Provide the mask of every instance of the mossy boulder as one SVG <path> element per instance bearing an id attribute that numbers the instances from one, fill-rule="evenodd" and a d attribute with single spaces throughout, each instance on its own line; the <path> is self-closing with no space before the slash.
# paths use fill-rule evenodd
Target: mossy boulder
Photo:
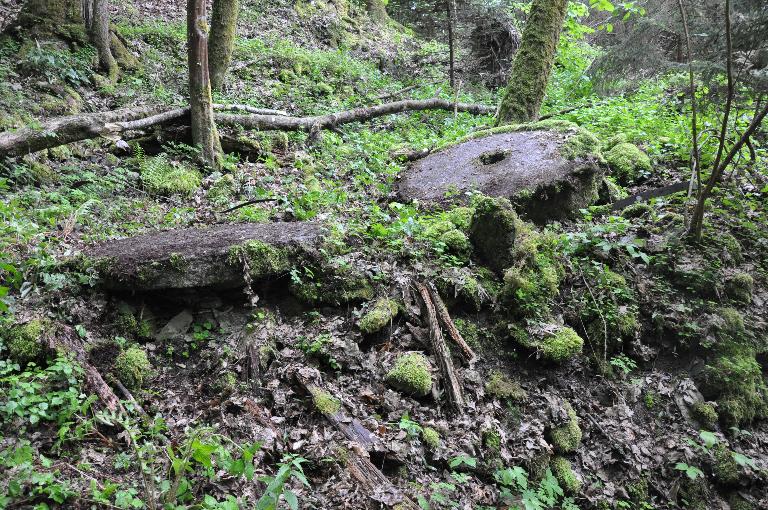
<path id="1" fill-rule="evenodd" d="M 718 484 L 728 487 L 738 484 L 740 476 L 739 466 L 733 456 L 731 451 L 726 444 L 721 442 L 714 446 L 712 453 L 713 458 L 712 471 Z"/>
<path id="2" fill-rule="evenodd" d="M 563 403 L 564 407 L 567 413 L 567 418 L 566 423 L 549 428 L 549 438 L 556 452 L 565 454 L 575 452 L 580 445 L 582 437 L 582 432 L 579 425 L 579 421 L 575 411 L 568 401 Z"/>
<path id="3" fill-rule="evenodd" d="M 506 268 L 512 265 L 515 260 L 515 242 L 519 219 L 510 202 L 504 198 L 497 198 L 483 197 L 477 200 L 470 227 L 470 239 L 479 258 L 491 268 L 500 273 Z"/>
<path id="4" fill-rule="evenodd" d="M 725 285 L 725 291 L 727 296 L 734 301 L 747 304 L 751 303 L 754 289 L 754 279 L 750 274 L 742 272 L 734 274 L 727 279 Z"/>
<path id="5" fill-rule="evenodd" d="M 114 360 L 113 369 L 115 376 L 130 390 L 138 390 L 142 388 L 152 367 L 145 351 L 141 348 L 137 346 L 131 346 L 121 352 Z"/>
<path id="6" fill-rule="evenodd" d="M 50 324 L 46 321 L 42 319 L 36 319 L 23 324 L 12 326 L 3 336 L 3 337 L 10 359 L 23 366 L 31 362 L 39 361 L 45 353 L 44 337 L 51 328 Z"/>
<path id="7" fill-rule="evenodd" d="M 557 456 L 552 459 L 550 466 L 551 469 L 560 486 L 566 494 L 574 495 L 578 493 L 581 487 L 581 482 L 576 475 L 569 460 L 561 456 Z"/>
<path id="8" fill-rule="evenodd" d="M 381 298 L 376 301 L 361 318 L 357 325 L 364 334 L 372 334 L 381 330 L 393 321 L 399 311 L 399 307 L 396 301 L 388 298 Z"/>
<path id="9" fill-rule="evenodd" d="M 515 342 L 524 347 L 535 351 L 538 356 L 547 361 L 555 363 L 563 363 L 581 354 L 584 343 L 583 339 L 571 328 L 562 325 L 536 325 L 525 328 L 516 325 L 512 325 L 512 337 Z"/>
<path id="10" fill-rule="evenodd" d="M 642 174 L 651 170 L 651 162 L 649 157 L 639 148 L 635 145 L 630 143 L 619 143 L 605 153 L 605 158 L 612 171 L 613 174 L 620 183 L 624 185 L 629 184 L 637 180 Z"/>
<path id="11" fill-rule="evenodd" d="M 407 394 L 411 394 L 417 396 L 425 396 L 431 391 L 432 383 L 431 367 L 426 357 L 419 353 L 410 353 L 399 356 L 396 360 L 393 368 L 387 373 L 386 378 L 387 382 L 394 387 Z"/>

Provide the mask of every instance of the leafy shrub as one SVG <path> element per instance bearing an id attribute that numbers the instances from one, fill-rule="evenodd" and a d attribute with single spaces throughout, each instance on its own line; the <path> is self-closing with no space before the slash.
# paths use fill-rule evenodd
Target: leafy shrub
<path id="1" fill-rule="evenodd" d="M 140 170 L 142 182 L 149 192 L 160 195 L 171 195 L 175 194 L 190 195 L 199 188 L 201 181 L 200 173 L 183 163 L 169 160 L 165 153 L 154 157 L 143 160 L 140 165 Z"/>

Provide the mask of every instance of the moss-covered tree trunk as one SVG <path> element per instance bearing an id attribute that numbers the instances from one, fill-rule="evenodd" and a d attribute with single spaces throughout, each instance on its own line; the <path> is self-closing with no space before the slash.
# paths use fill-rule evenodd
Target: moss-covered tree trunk
<path id="1" fill-rule="evenodd" d="M 220 141 L 214 120 L 208 62 L 208 28 L 206 16 L 206 0 L 188 0 L 187 7 L 187 30 L 190 106 L 191 126 L 193 144 L 201 148 L 201 155 L 204 162 L 215 170 L 221 166 L 222 154 Z"/>
<path id="2" fill-rule="evenodd" d="M 366 0 L 366 6 L 368 13 L 372 20 L 378 23 L 385 23 L 389 21 L 389 16 L 386 10 L 387 0 Z"/>
<path id="3" fill-rule="evenodd" d="M 237 22 L 239 7 L 239 0 L 214 0 L 213 5 L 210 37 L 208 42 L 209 58 L 209 67 L 212 90 L 219 90 L 223 85 L 227 69 L 231 63 L 234 41 L 236 34 Z"/>
<path id="4" fill-rule="evenodd" d="M 520 47 L 515 57 L 509 81 L 500 106 L 498 122 L 502 124 L 529 122 L 538 118 L 555 58 L 560 35 L 567 11 L 568 0 L 533 0 L 529 17 L 524 28 Z"/>
<path id="5" fill-rule="evenodd" d="M 109 0 L 92 0 L 92 4 L 90 26 L 90 38 L 98 52 L 100 65 L 103 69 L 107 71 L 109 82 L 113 83 L 117 81 L 119 70 L 117 63 L 111 51 L 111 43 L 112 39 L 110 29 L 109 7 L 110 3 Z"/>

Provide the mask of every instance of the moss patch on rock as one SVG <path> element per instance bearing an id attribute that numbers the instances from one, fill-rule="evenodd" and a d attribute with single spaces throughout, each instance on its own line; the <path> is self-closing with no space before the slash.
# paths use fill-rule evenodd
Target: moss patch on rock
<path id="1" fill-rule="evenodd" d="M 426 357 L 419 353 L 410 353 L 399 356 L 396 360 L 394 366 L 386 375 L 386 379 L 389 384 L 405 393 L 420 396 L 425 396 L 431 391 L 432 385 L 432 377 L 430 369 L 430 365 Z"/>
<path id="2" fill-rule="evenodd" d="M 604 154 L 605 158 L 612 170 L 614 175 L 620 183 L 625 185 L 634 182 L 640 177 L 643 172 L 649 172 L 651 169 L 651 162 L 649 157 L 637 146 L 630 143 L 619 143 Z"/>
<path id="3" fill-rule="evenodd" d="M 714 429 L 718 421 L 718 414 L 713 405 L 707 402 L 696 402 L 691 408 L 692 415 L 705 429 L 710 430 Z"/>
<path id="4" fill-rule="evenodd" d="M 358 324 L 361 331 L 365 334 L 372 334 L 381 330 L 386 326 L 391 323 L 393 319 L 397 316 L 399 309 L 397 302 L 388 298 L 381 298 L 375 302 L 361 318 Z"/>
<path id="5" fill-rule="evenodd" d="M 11 327 L 4 336 L 4 340 L 7 348 L 10 359 L 23 366 L 28 363 L 40 360 L 45 352 L 45 348 L 43 342 L 43 338 L 50 326 L 44 319 L 36 319 L 23 324 Z"/>
<path id="6" fill-rule="evenodd" d="M 524 401 L 527 397 L 527 392 L 515 381 L 513 381 L 497 370 L 491 373 L 491 374 L 485 386 L 485 390 L 487 394 L 495 398 L 517 402 Z"/>
<path id="7" fill-rule="evenodd" d="M 725 287 L 725 291 L 727 296 L 734 301 L 746 304 L 751 303 L 754 289 L 754 279 L 749 273 L 739 272 L 731 276 L 726 280 Z"/>
<path id="8" fill-rule="evenodd" d="M 515 243 L 517 228 L 519 221 L 518 217 L 508 199 L 499 198 L 482 197 L 475 202 L 475 210 L 470 227 L 470 239 L 479 257 L 490 267 L 500 273 L 514 263 Z"/>
<path id="9" fill-rule="evenodd" d="M 424 444 L 432 450 L 436 450 L 440 445 L 441 440 L 439 432 L 433 428 L 429 427 L 422 427 L 422 440 Z"/>
<path id="10" fill-rule="evenodd" d="M 579 421 L 575 411 L 569 402 L 565 402 L 564 405 L 568 416 L 568 420 L 565 424 L 554 427 L 549 430 L 549 438 L 555 450 L 560 453 L 571 453 L 577 450 L 581 442 L 582 436 L 582 432 L 579 425 Z"/>
<path id="11" fill-rule="evenodd" d="M 573 358 L 582 352 L 584 341 L 573 329 L 568 327 L 547 325 L 530 327 L 526 329 L 514 324 L 511 329 L 513 339 L 520 345 L 528 349 L 534 350 L 542 359 L 555 363 L 562 363 Z"/>
<path id="12" fill-rule="evenodd" d="M 712 471 L 718 483 L 724 486 L 733 486 L 737 484 L 740 477 L 739 466 L 733 456 L 731 451 L 726 444 L 721 442 L 714 446 L 712 453 L 713 457 Z"/>
<path id="13" fill-rule="evenodd" d="M 115 375 L 128 389 L 133 390 L 141 389 L 145 382 L 148 374 L 152 367 L 145 351 L 141 348 L 137 346 L 133 346 L 124 350 L 115 358 L 113 368 Z"/>
<path id="14" fill-rule="evenodd" d="M 277 247 L 259 240 L 252 240 L 241 245 L 232 247 L 229 251 L 228 262 L 234 266 L 242 266 L 254 280 L 264 279 L 286 273 L 291 269 L 293 261 L 291 250 L 287 248 Z"/>
<path id="15" fill-rule="evenodd" d="M 581 487 L 581 483 L 572 468 L 570 461 L 564 457 L 560 456 L 556 456 L 550 463 L 550 467 L 560 486 L 566 494 L 577 494 Z"/>
<path id="16" fill-rule="evenodd" d="M 313 403 L 317 410 L 326 415 L 335 415 L 341 408 L 341 404 L 340 400 L 334 397 L 327 391 L 317 389 L 311 392 Z"/>

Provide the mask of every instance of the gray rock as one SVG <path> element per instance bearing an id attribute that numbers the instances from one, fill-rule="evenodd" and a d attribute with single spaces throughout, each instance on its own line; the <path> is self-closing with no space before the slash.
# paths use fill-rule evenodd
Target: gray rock
<path id="1" fill-rule="evenodd" d="M 188 310 L 184 310 L 175 316 L 160 330 L 156 336 L 157 340 L 167 340 L 182 337 L 189 329 L 194 319 L 192 314 Z"/>

